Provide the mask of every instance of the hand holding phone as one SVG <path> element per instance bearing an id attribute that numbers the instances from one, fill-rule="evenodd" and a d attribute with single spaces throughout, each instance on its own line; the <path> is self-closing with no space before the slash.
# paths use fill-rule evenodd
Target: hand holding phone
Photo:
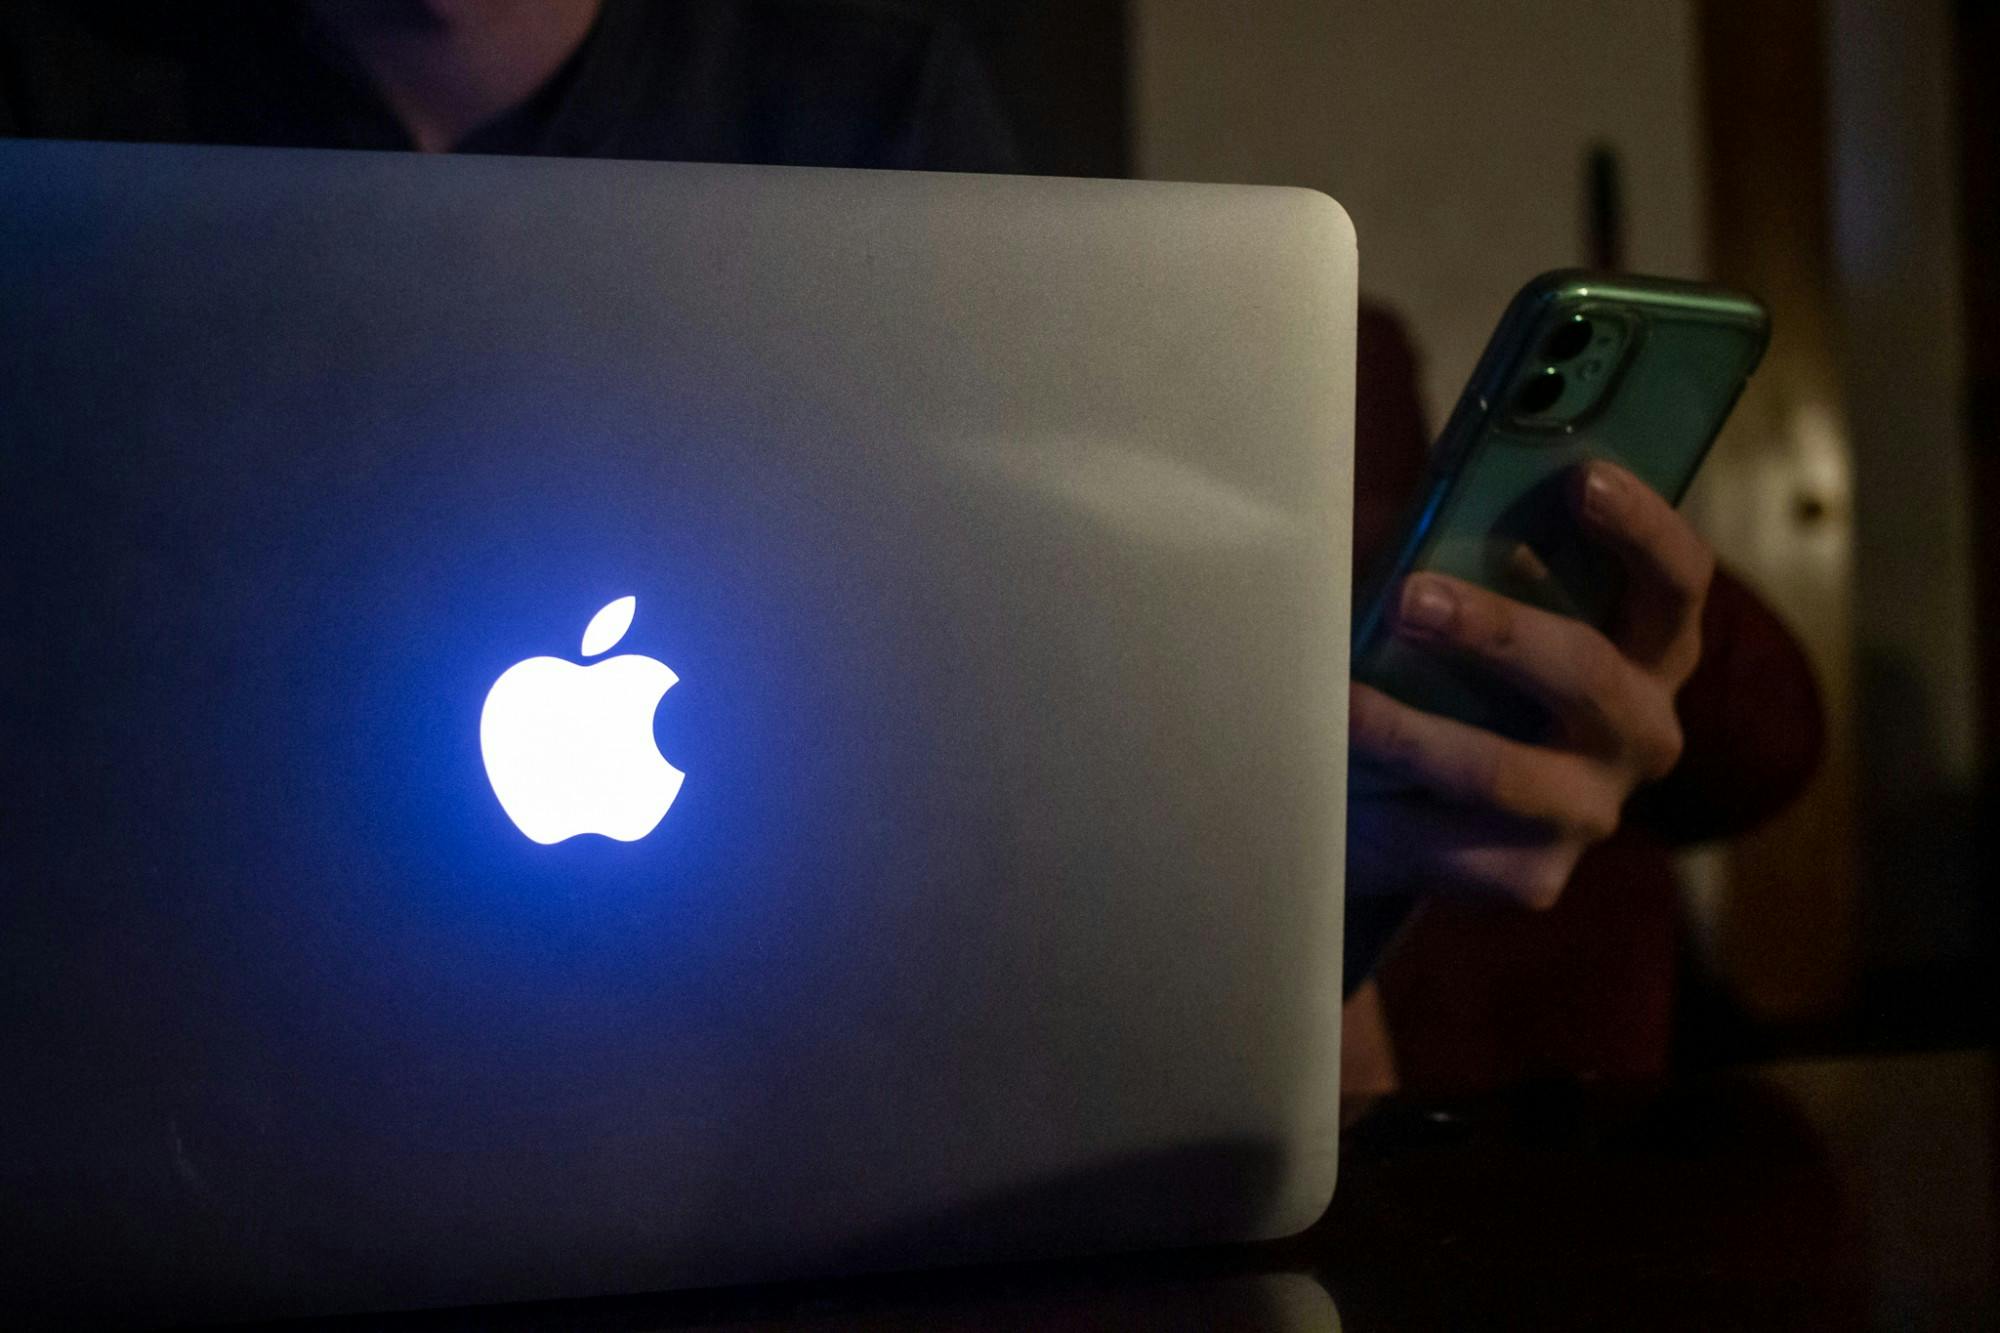
<path id="1" fill-rule="evenodd" d="M 1357 892 L 1460 885 L 1543 907 L 1556 899 L 1583 848 L 1612 831 L 1633 788 L 1671 768 L 1681 740 L 1672 700 L 1699 657 L 1699 614 L 1714 564 L 1707 547 L 1673 508 L 1759 356 L 1766 336 L 1762 309 L 1734 293 L 1652 280 L 1557 273 L 1532 282 L 1509 310 L 1440 444 L 1431 482 L 1361 604 L 1349 733 L 1356 763 L 1349 874 Z"/>
<path id="2" fill-rule="evenodd" d="M 1586 530 L 1575 502 L 1584 466 L 1595 460 L 1612 463 L 1672 504 L 1677 504 L 1762 354 L 1769 326 L 1755 300 L 1723 289 L 1668 280 L 1559 271 L 1530 281 L 1506 312 L 1437 446 L 1428 482 L 1389 557 L 1364 590 L 1354 635 L 1354 678 L 1418 708 L 1529 741 L 1547 729 L 1546 710 L 1478 662 L 1418 647 L 1394 632 L 1394 612 L 1410 574 L 1435 573 L 1607 631 L 1621 614 L 1627 562 Z"/>

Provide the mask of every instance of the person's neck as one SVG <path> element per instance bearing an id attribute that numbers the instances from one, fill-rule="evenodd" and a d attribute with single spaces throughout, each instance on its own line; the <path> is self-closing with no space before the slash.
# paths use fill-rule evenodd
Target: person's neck
<path id="1" fill-rule="evenodd" d="M 447 152 L 477 128 L 518 107 L 539 91 L 580 47 L 601 9 L 602 0 L 311 0 L 314 19 L 359 61 L 420 151 Z"/>

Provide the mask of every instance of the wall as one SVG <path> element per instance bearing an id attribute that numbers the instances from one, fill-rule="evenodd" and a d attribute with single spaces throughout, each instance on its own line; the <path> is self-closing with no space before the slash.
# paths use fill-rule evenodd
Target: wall
<path id="1" fill-rule="evenodd" d="M 1427 357 L 1425 392 L 1438 424 L 1519 282 L 1539 271 L 1584 261 L 1583 157 L 1593 141 L 1613 144 L 1623 164 L 1627 213 L 1626 265 L 1634 269 L 1682 276 L 1700 271 L 1702 200 L 1692 19 L 1685 3 L 1604 4 L 1599 0 L 1400 0 L 1393 4 L 1315 0 L 1132 0 L 1135 170 L 1146 177 L 1308 185 L 1333 195 L 1349 209 L 1360 236 L 1364 289 L 1403 313 Z"/>

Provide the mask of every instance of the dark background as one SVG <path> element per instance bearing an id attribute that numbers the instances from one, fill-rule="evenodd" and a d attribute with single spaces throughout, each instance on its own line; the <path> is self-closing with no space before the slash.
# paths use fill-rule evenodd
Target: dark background
<path id="1" fill-rule="evenodd" d="M 918 7 L 947 17 L 972 35 L 1000 96 L 1017 141 L 1023 168 L 1034 174 L 1120 177 L 1130 171 L 1126 6 L 1118 0 L 919 0 Z"/>

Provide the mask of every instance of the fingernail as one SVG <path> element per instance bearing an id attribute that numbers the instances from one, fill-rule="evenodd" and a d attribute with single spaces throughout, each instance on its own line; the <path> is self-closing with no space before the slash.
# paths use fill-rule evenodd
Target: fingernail
<path id="1" fill-rule="evenodd" d="M 1433 580 L 1413 576 L 1405 582 L 1400 601 L 1399 620 L 1405 625 L 1428 631 L 1442 631 L 1450 625 L 1456 611 L 1456 599 L 1448 589 Z"/>
<path id="2" fill-rule="evenodd" d="M 1606 468 L 1592 467 L 1586 475 L 1584 491 L 1584 507 L 1589 515 L 1600 520 L 1613 518 L 1618 513 L 1623 501 L 1623 480 Z"/>

